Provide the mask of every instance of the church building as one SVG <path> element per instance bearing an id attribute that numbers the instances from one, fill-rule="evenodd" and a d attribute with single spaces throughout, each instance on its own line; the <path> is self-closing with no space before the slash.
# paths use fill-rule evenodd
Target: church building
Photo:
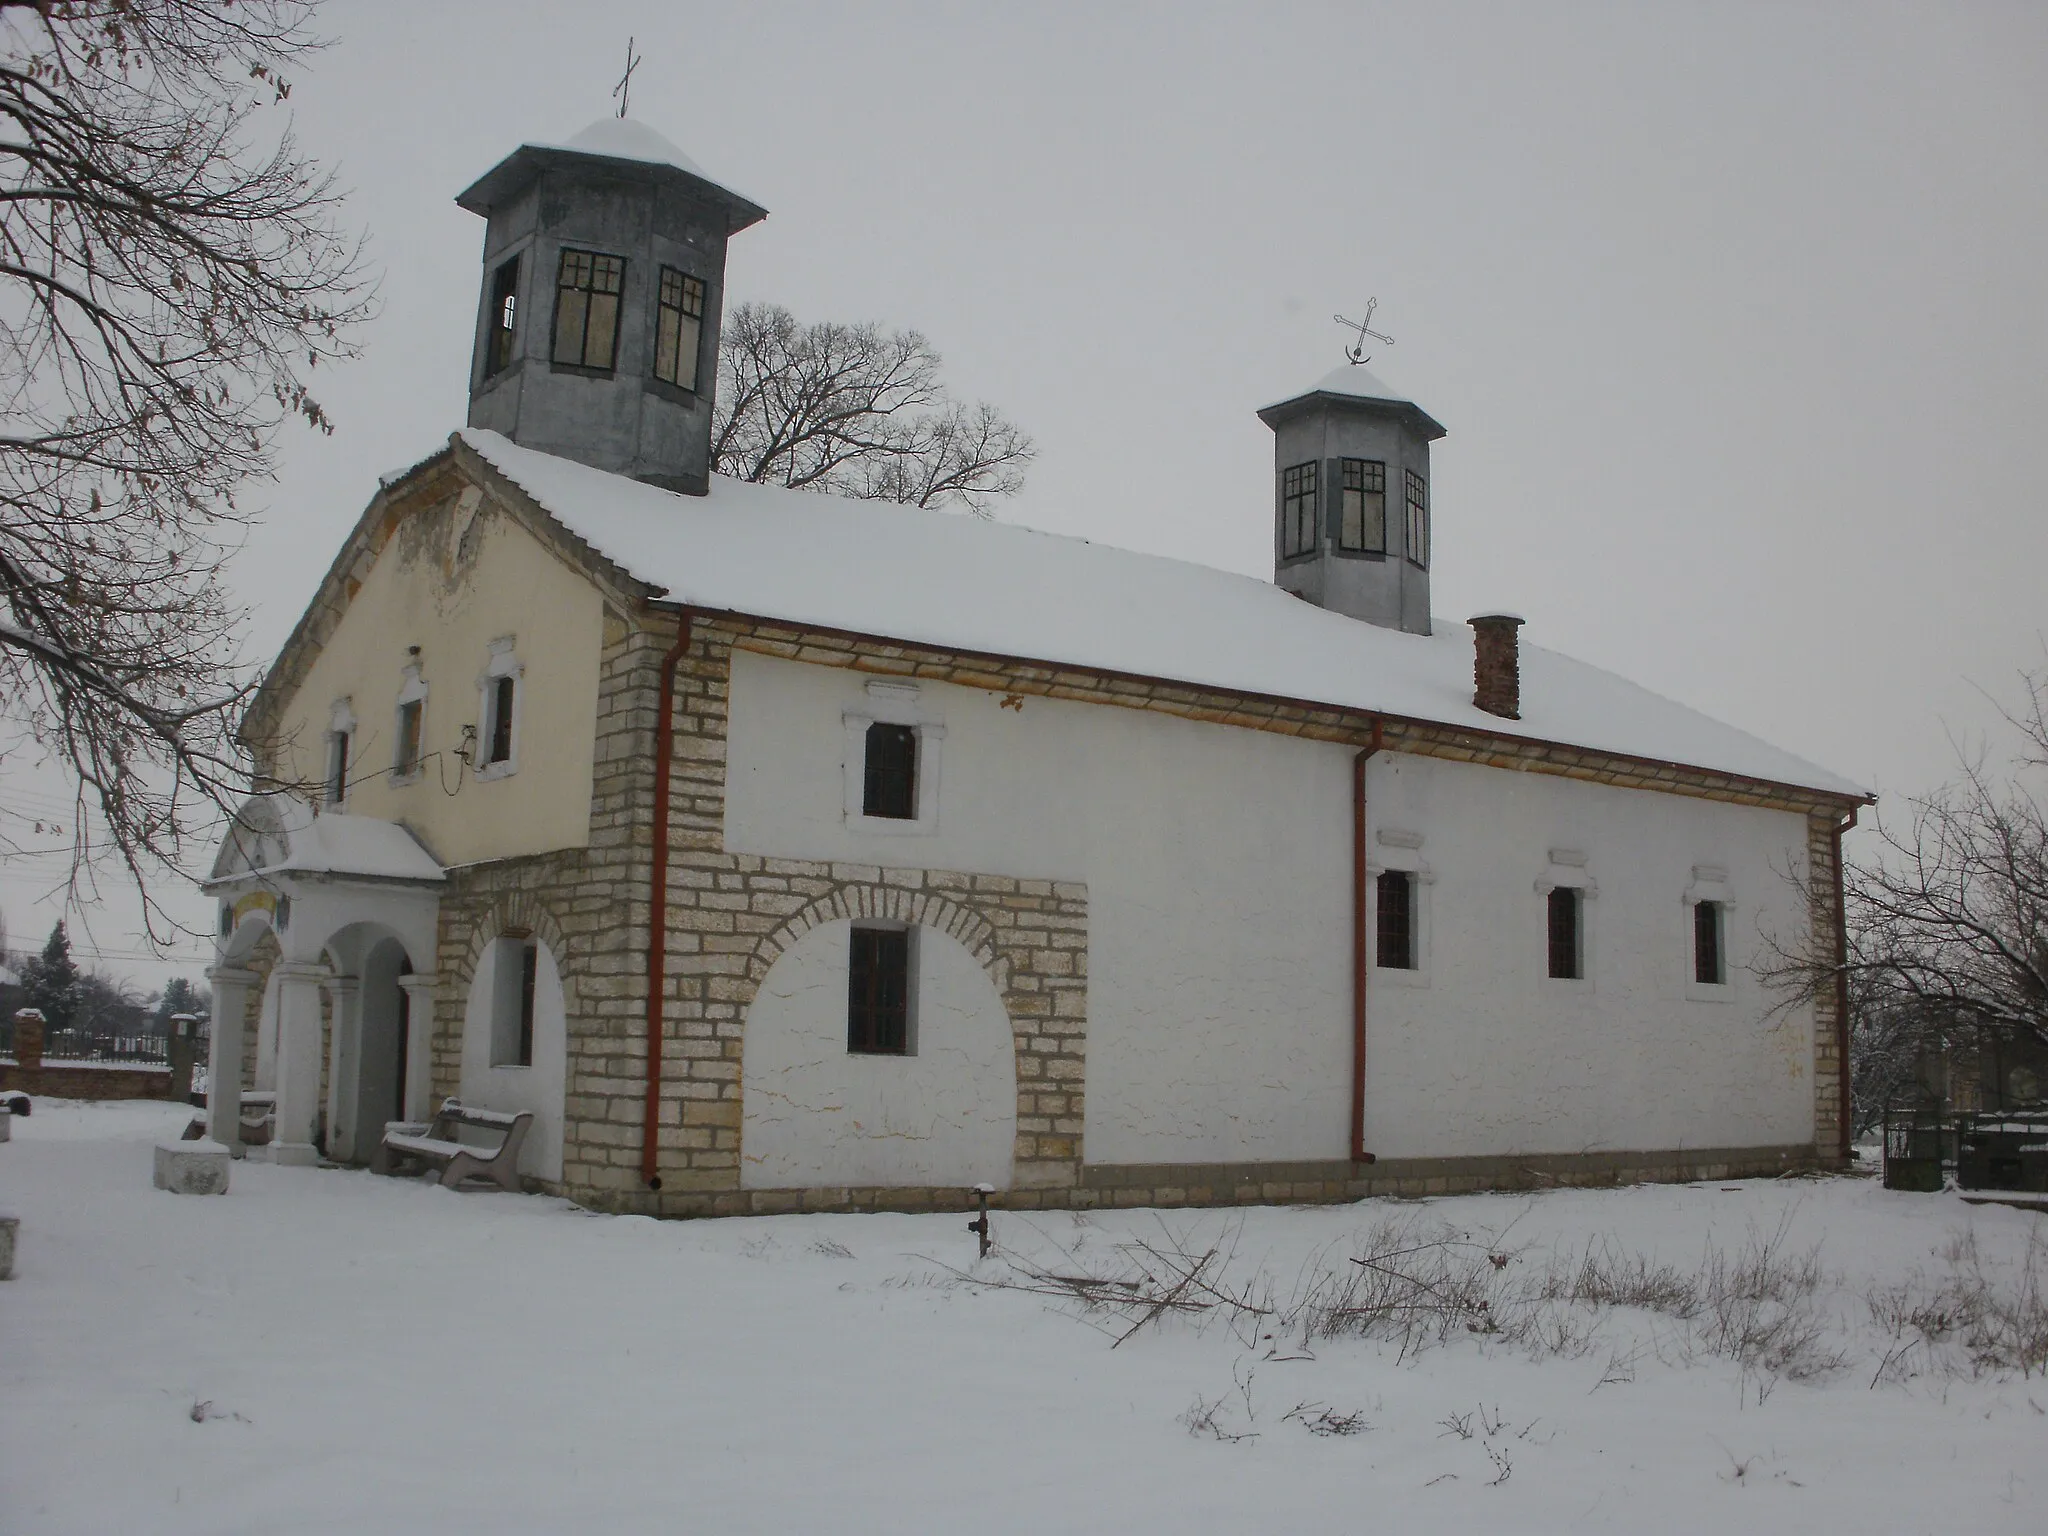
<path id="1" fill-rule="evenodd" d="M 426 1119 L 441 1098 L 534 1116 L 518 1168 L 526 1184 L 601 1209 L 668 1215 L 960 1206 L 983 1184 L 1007 1207 L 1337 1200 L 1370 1194 L 1752 1175 L 1840 1165 L 1846 1154 L 1844 1021 L 1837 1000 L 1774 996 L 1750 969 L 1767 944 L 1838 946 L 1840 831 L 1868 796 L 1852 782 L 1601 670 L 1527 643 L 1507 613 L 1446 623 L 1431 596 L 1432 456 L 1446 428 L 1364 368 L 1343 368 L 1256 412 L 1274 435 L 1274 472 L 1271 582 L 967 516 L 738 482 L 711 473 L 711 430 L 728 242 L 766 215 L 641 124 L 610 118 L 563 144 L 522 145 L 457 198 L 485 226 L 467 422 L 436 454 L 381 482 L 264 681 L 242 727 L 262 774 L 206 885 L 219 904 L 210 1124 L 232 1142 L 244 1093 L 275 1095 L 268 1158 L 366 1164 L 390 1121 Z"/>

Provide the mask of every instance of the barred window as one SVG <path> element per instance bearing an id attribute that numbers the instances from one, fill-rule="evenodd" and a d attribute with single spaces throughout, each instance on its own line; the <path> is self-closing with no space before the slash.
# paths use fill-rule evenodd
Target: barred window
<path id="1" fill-rule="evenodd" d="M 565 248 L 561 254 L 555 321 L 553 362 L 610 372 L 614 368 L 624 264 L 623 258 Z"/>
<path id="2" fill-rule="evenodd" d="M 1286 468 L 1282 474 L 1281 493 L 1282 557 L 1287 558 L 1313 553 L 1317 547 L 1317 464 L 1312 461 Z"/>
<path id="3" fill-rule="evenodd" d="M 1345 459 L 1340 461 L 1341 483 L 1338 547 L 1344 551 L 1381 553 L 1385 551 L 1385 464 L 1381 461 Z"/>
<path id="4" fill-rule="evenodd" d="M 1427 568 L 1429 561 L 1429 529 L 1425 482 L 1421 476 L 1410 470 L 1405 472 L 1406 504 L 1407 558 L 1418 566 Z"/>
<path id="5" fill-rule="evenodd" d="M 1378 876 L 1377 963 L 1380 968 L 1407 970 L 1416 969 L 1414 936 L 1413 877 L 1406 871 L 1385 871 Z"/>
<path id="6" fill-rule="evenodd" d="M 877 722 L 869 726 L 866 733 L 863 810 L 865 816 L 902 820 L 916 819 L 916 732 L 913 726 Z"/>
<path id="7" fill-rule="evenodd" d="M 662 267 L 660 274 L 654 372 L 657 379 L 691 391 L 697 388 L 699 344 L 705 294 L 703 282 L 674 268 Z"/>
<path id="8" fill-rule="evenodd" d="M 851 931 L 849 974 L 847 1051 L 852 1054 L 909 1055 L 909 933 L 905 929 L 856 926 Z"/>

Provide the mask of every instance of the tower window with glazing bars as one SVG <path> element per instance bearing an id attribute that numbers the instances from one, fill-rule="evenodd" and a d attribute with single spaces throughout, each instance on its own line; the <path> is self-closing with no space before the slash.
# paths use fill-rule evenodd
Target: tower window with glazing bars
<path id="1" fill-rule="evenodd" d="M 625 263 L 623 258 L 565 248 L 561 254 L 552 356 L 554 363 L 608 372 L 615 366 L 618 323 Z"/>

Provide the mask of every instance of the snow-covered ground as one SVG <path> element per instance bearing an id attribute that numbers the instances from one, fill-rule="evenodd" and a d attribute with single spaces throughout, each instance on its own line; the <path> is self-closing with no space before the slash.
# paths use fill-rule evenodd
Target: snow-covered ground
<path id="1" fill-rule="evenodd" d="M 1972 1360 L 1960 1333 L 1929 1345 L 1878 1323 L 1866 1297 L 1917 1278 L 1922 1301 L 1964 1271 L 2010 1298 L 2043 1215 L 1883 1191 L 1870 1180 L 1783 1181 L 1302 1209 L 995 1216 L 1002 1256 L 977 1267 L 962 1216 L 818 1216 L 669 1224 L 589 1215 L 556 1200 L 443 1190 L 351 1172 L 237 1164 L 227 1198 L 176 1197 L 150 1188 L 150 1145 L 184 1120 L 172 1105 L 41 1102 L 0 1151 L 0 1205 L 23 1218 L 17 1279 L 0 1287 L 0 1526 L 10 1533 L 387 1531 L 1268 1532 L 1292 1531 L 2040 1532 L 2048 1528 L 2048 1380 Z M 1742 1316 L 1817 1321 L 1785 1372 L 1740 1360 L 1709 1312 L 1532 1301 L 1543 1274 L 1575 1274 L 1590 1245 L 1612 1281 L 1641 1257 L 1698 1287 L 1704 1254 L 1734 1260 L 1773 1240 L 1785 1274 L 1818 1245 L 1818 1288 Z M 1409 1338 L 1303 1336 L 1278 1319 L 1318 1275 L 1384 1277 L 1383 1271 L 1491 1287 L 1488 1310 L 1413 1308 Z M 1014 1287 L 1031 1273 L 1128 1277 L 1147 1290 L 1220 1245 L 1203 1278 L 1280 1311 L 1171 1313 L 1112 1347 L 1129 1318 Z"/>

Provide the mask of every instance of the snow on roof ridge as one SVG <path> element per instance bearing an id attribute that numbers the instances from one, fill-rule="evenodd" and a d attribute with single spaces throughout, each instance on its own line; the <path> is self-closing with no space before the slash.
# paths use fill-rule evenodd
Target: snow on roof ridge
<path id="1" fill-rule="evenodd" d="M 1589 749 L 1854 797 L 1866 791 L 1845 778 L 1608 671 L 1539 646 L 1524 646 L 1523 718 L 1513 726 L 1473 705 L 1471 632 L 1460 622 L 1424 637 L 1368 624 L 1300 600 L 1261 578 L 1014 524 L 713 477 L 708 495 L 690 497 L 514 444 L 494 431 L 466 428 L 457 435 L 563 525 L 615 563 L 681 604 L 964 652 L 1162 680 L 1238 694 L 1287 699 Z"/>

